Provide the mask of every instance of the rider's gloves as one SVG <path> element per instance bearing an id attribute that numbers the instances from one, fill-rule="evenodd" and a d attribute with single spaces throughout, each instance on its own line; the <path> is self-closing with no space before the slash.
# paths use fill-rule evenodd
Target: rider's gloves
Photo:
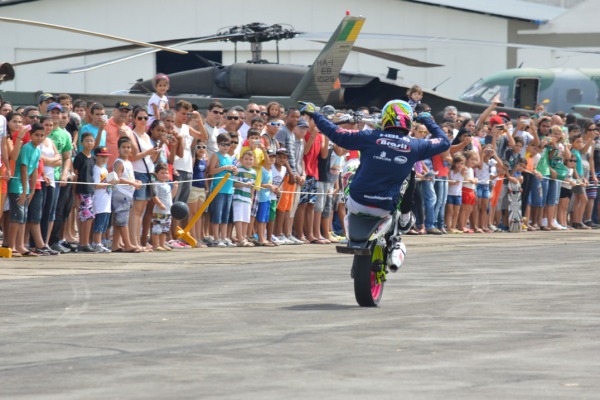
<path id="1" fill-rule="evenodd" d="M 305 103 L 301 103 L 301 105 L 300 112 L 309 116 L 312 117 L 312 116 L 317 110 L 316 111 L 316 107 L 313 103 L 307 102 Z"/>
<path id="2" fill-rule="evenodd" d="M 424 119 L 431 118 L 431 119 L 433 118 L 430 112 L 421 112 L 415 117 L 415 121 L 420 123 L 424 121 Z"/>

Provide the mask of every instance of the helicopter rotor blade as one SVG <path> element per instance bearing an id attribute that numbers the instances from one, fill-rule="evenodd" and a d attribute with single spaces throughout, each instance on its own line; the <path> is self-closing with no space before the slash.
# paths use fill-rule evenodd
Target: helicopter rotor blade
<path id="1" fill-rule="evenodd" d="M 30 25 L 71 32 L 114 40 L 121 41 L 144 47 L 154 48 L 179 54 L 187 54 L 187 52 L 182 50 L 174 49 L 167 47 L 121 37 L 75 28 L 53 24 L 14 18 L 0 17 L 0 21 L 11 23 Z"/>
<path id="2" fill-rule="evenodd" d="M 407 57 L 393 54 L 377 50 L 375 50 L 357 46 L 353 46 L 352 51 L 364 54 L 394 62 L 395 62 L 409 66 L 425 68 L 437 67 L 444 66 L 440 64 L 430 63 Z M 317 40 L 312 40 L 310 41 L 321 43 L 326 43 L 325 41 Z"/>
<path id="3" fill-rule="evenodd" d="M 115 64 L 150 54 L 156 53 L 160 51 L 160 49 L 149 49 L 119 57 L 101 61 L 95 63 L 83 65 L 78 67 L 49 72 L 52 74 L 79 74 L 77 73 L 92 71 L 96 69 Z M 199 38 L 193 38 L 183 41 L 176 41 L 172 40 L 168 41 L 170 46 L 175 47 L 184 46 L 188 44 L 203 42 L 203 43 L 210 42 L 214 42 L 225 39 L 229 37 L 236 37 L 239 35 L 212 35 Z M 74 57 L 74 55 L 72 54 L 68 56 Z"/>

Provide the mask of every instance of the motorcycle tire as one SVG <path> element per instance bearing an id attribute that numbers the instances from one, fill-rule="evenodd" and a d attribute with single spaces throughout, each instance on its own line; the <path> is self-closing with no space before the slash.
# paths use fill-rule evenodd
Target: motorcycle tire
<path id="1" fill-rule="evenodd" d="M 373 264 L 383 258 L 381 251 L 374 251 L 373 254 L 368 256 L 354 255 L 353 265 L 354 277 L 354 287 L 356 302 L 362 307 L 377 307 L 382 297 L 385 282 L 383 281 L 379 283 L 377 281 L 376 272 L 373 271 Z"/>

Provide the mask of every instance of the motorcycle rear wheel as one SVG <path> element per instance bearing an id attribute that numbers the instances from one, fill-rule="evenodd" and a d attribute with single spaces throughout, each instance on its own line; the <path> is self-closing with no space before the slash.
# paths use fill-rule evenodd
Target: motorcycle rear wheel
<path id="1" fill-rule="evenodd" d="M 373 254 L 368 256 L 354 255 L 353 265 L 354 277 L 354 287 L 356 302 L 362 307 L 377 307 L 382 297 L 385 281 L 378 282 L 377 277 L 377 273 L 372 269 L 375 263 L 383 264 L 383 253 L 379 247 L 373 245 Z"/>

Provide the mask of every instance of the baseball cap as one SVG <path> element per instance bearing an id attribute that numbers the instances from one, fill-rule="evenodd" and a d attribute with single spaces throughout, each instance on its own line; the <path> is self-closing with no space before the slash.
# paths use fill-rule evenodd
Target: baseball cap
<path id="1" fill-rule="evenodd" d="M 124 101 L 119 101 L 121 102 L 117 102 L 115 106 L 116 109 L 125 109 L 129 111 L 133 110 L 132 109 L 132 106 L 128 103 Z"/>
<path id="2" fill-rule="evenodd" d="M 595 124 L 599 124 L 600 122 L 600 114 L 596 115 L 593 118 L 593 120 Z"/>
<path id="3" fill-rule="evenodd" d="M 287 149 L 285 148 L 279 148 L 278 150 L 277 148 L 276 154 L 280 154 L 289 155 L 289 153 Z"/>
<path id="4" fill-rule="evenodd" d="M 47 108 L 47 112 L 49 112 L 55 109 L 57 109 L 62 112 L 62 107 L 59 103 L 53 102 L 54 103 L 50 103 Z"/>
<path id="5" fill-rule="evenodd" d="M 510 116 L 505 112 L 500 112 L 496 115 L 503 119 L 505 123 L 511 120 Z"/>
<path id="6" fill-rule="evenodd" d="M 297 125 L 299 127 L 304 127 L 308 128 L 309 126 L 308 122 L 304 118 L 300 118 Z"/>
<path id="7" fill-rule="evenodd" d="M 491 127 L 499 124 L 504 124 L 504 120 L 498 115 L 491 117 L 489 122 Z"/>
<path id="8" fill-rule="evenodd" d="M 111 155 L 106 147 L 96 147 L 94 150 L 94 154 L 97 156 L 109 156 Z"/>
<path id="9" fill-rule="evenodd" d="M 42 93 L 38 98 L 38 104 L 40 104 L 44 102 L 49 99 L 51 99 L 55 100 L 55 96 L 53 94 L 49 93 Z"/>
<path id="10" fill-rule="evenodd" d="M 275 156 L 276 154 L 276 152 L 274 150 L 270 149 L 267 152 L 268 156 Z"/>

